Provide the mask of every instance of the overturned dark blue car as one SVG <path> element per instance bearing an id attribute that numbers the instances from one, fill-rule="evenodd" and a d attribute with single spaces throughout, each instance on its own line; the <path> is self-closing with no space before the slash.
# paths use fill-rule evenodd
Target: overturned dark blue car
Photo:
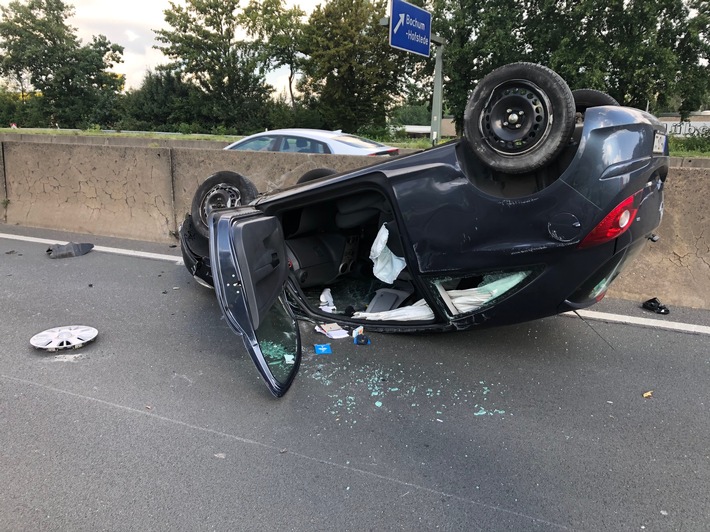
<path id="1" fill-rule="evenodd" d="M 294 187 L 260 195 L 248 178 L 233 172 L 220 172 L 208 178 L 196 192 L 191 209 L 181 228 L 181 246 L 187 268 L 201 283 L 213 286 L 227 321 L 242 340 L 273 395 L 280 396 L 288 390 L 299 368 L 301 349 L 297 320 L 302 319 L 382 332 L 449 331 L 522 322 L 590 306 L 603 298 L 610 284 L 642 247 L 663 218 L 663 187 L 669 163 L 665 126 L 647 112 L 621 106 L 604 92 L 587 89 L 572 91 L 557 74 L 543 66 L 517 62 L 497 69 L 480 81 L 471 97 L 465 115 L 465 137 L 412 155 L 390 158 L 351 172 L 337 174 L 325 169 L 309 172 Z"/>

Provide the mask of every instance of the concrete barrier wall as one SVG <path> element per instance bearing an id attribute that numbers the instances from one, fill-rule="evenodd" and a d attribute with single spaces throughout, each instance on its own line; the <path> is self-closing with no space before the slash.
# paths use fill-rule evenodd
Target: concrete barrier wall
<path id="1" fill-rule="evenodd" d="M 261 191 L 292 185 L 306 171 L 320 167 L 326 167 L 341 171 L 357 168 L 376 162 L 372 157 L 279 153 L 241 152 L 207 149 L 127 147 L 40 143 L 4 142 L 0 193 L 9 199 L 3 213 L 5 223 L 159 242 L 174 242 L 178 225 L 190 208 L 192 197 L 198 185 L 217 170 L 234 170 L 250 178 Z"/>
<path id="2" fill-rule="evenodd" d="M 23 143 L 3 143 L 5 184 L 9 201 L 6 211 L 6 223 L 120 237 L 164 242 L 170 240 L 170 232 L 176 229 L 171 178 L 171 151 L 166 148 L 125 148 Z"/>
<path id="3" fill-rule="evenodd" d="M 672 168 L 665 185 L 664 216 L 657 233 L 661 238 L 657 243 L 648 242 L 641 256 L 624 271 L 612 286 L 609 296 L 644 301 L 652 297 L 658 297 L 664 303 L 700 308 L 710 309 L 710 201 L 707 196 L 710 191 L 710 168 Z"/>
<path id="4" fill-rule="evenodd" d="M 6 223 L 175 244 L 177 226 L 189 210 L 193 194 L 198 185 L 211 174 L 220 170 L 234 170 L 250 178 L 261 191 L 292 185 L 306 171 L 320 167 L 343 171 L 375 163 L 372 157 L 363 157 L 227 151 L 207 149 L 100 146 L 45 143 L 3 142 L 0 151 L 0 189 L 1 215 Z M 710 309 L 710 226 L 708 192 L 710 188 L 710 168 L 682 159 L 673 161 L 682 167 L 672 169 L 667 182 L 664 220 L 658 232 L 662 239 L 657 243 L 648 243 L 643 253 L 615 283 L 610 292 L 611 296 L 640 301 L 658 296 L 664 303 Z"/>

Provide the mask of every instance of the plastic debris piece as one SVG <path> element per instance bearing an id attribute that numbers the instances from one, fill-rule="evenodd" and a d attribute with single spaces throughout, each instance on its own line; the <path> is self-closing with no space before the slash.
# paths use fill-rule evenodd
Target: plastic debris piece
<path id="1" fill-rule="evenodd" d="M 50 258 L 55 259 L 67 258 L 79 256 L 87 254 L 94 248 L 94 244 L 90 243 L 76 243 L 70 242 L 64 245 L 60 244 L 54 244 L 49 247 L 46 252 Z"/>
<path id="2" fill-rule="evenodd" d="M 355 338 L 359 335 L 363 334 L 364 332 L 364 327 L 362 326 L 358 326 L 357 328 L 353 329 L 352 333 L 352 337 Z"/>
<path id="3" fill-rule="evenodd" d="M 82 347 L 95 339 L 98 335 L 98 330 L 92 327 L 76 325 L 48 329 L 33 336 L 30 340 L 31 345 L 36 348 L 52 352 L 65 349 L 77 349 Z"/>
<path id="4" fill-rule="evenodd" d="M 315 354 L 319 355 L 328 354 L 332 354 L 332 349 L 330 344 L 315 344 L 314 347 Z"/>
<path id="5" fill-rule="evenodd" d="M 669 314 L 669 310 L 667 306 L 663 305 L 658 298 L 653 298 L 644 302 L 642 305 L 643 309 L 649 310 L 658 314 L 664 315 Z"/>
<path id="6" fill-rule="evenodd" d="M 373 274 L 382 281 L 388 284 L 392 284 L 399 274 L 406 266 L 404 259 L 393 254 L 386 244 L 389 236 L 389 232 L 386 227 L 386 223 L 381 226 L 375 239 L 371 247 L 369 258 L 373 261 Z"/>
<path id="7" fill-rule="evenodd" d="M 643 398 L 649 399 L 647 398 L 652 398 L 653 394 L 653 390 L 652 390 L 645 392 L 642 394 Z"/>
<path id="8" fill-rule="evenodd" d="M 379 312 L 391 310 L 398 308 L 413 292 L 413 290 L 408 291 L 385 288 L 377 290 L 375 295 L 368 305 L 367 308 L 367 312 Z"/>

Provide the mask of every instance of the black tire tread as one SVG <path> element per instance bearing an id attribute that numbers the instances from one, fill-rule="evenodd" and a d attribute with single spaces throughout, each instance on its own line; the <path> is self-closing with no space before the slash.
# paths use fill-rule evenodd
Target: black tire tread
<path id="1" fill-rule="evenodd" d="M 572 93 L 564 80 L 550 68 L 535 63 L 519 62 L 509 64 L 494 70 L 480 81 L 469 100 L 464 115 L 464 124 L 465 136 L 471 148 L 483 162 L 494 170 L 511 174 L 519 174 L 531 172 L 550 164 L 568 143 L 574 128 L 575 107 Z M 498 153 L 488 146 L 479 130 L 479 117 L 492 91 L 500 84 L 513 79 L 527 79 L 543 89 L 546 85 L 555 93 L 547 97 L 558 102 L 551 102 L 554 129 L 540 146 L 530 152 L 516 156 L 505 156 Z"/>
<path id="2" fill-rule="evenodd" d="M 572 91 L 575 104 L 576 112 L 583 114 L 587 108 L 606 105 L 619 106 L 619 102 L 607 93 L 594 89 L 583 88 L 585 89 L 576 89 Z"/>

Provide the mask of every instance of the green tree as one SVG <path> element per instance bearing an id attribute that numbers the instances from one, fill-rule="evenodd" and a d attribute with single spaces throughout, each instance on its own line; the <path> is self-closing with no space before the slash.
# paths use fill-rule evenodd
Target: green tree
<path id="1" fill-rule="evenodd" d="M 481 78 L 493 69 L 508 63 L 521 60 L 525 54 L 525 46 L 521 29 L 523 25 L 524 13 L 522 4 L 516 0 L 433 0 L 433 29 L 447 41 L 443 56 L 445 81 L 444 92 L 447 107 L 453 114 L 457 132 L 463 131 L 463 117 L 469 94 Z"/>
<path id="2" fill-rule="evenodd" d="M 392 113 L 392 123 L 396 125 L 431 125 L 431 110 L 425 105 L 403 105 L 395 108 Z"/>
<path id="3" fill-rule="evenodd" d="M 5 86 L 0 86 L 0 127 L 7 127 L 12 123 L 18 123 L 22 124 L 20 118 L 21 100 L 17 93 L 11 91 Z"/>
<path id="4" fill-rule="evenodd" d="M 434 29 L 449 41 L 444 57 L 446 78 L 445 97 L 460 132 L 468 94 L 482 77 L 496 67 L 515 61 L 529 61 L 543 64 L 557 71 L 572 88 L 593 88 L 607 92 L 623 104 L 656 111 L 680 102 L 680 112 L 686 113 L 707 101 L 710 81 L 708 74 L 708 2 L 701 0 L 580 0 L 576 2 L 551 0 L 434 0 Z"/>
<path id="5" fill-rule="evenodd" d="M 171 1 L 170 8 L 164 11 L 165 20 L 172 29 L 155 31 L 158 41 L 164 44 L 156 46 L 172 61 L 164 69 L 178 72 L 187 80 L 194 83 L 204 93 L 205 115 L 210 116 L 214 125 L 220 124 L 247 132 L 260 128 L 265 119 L 264 103 L 271 91 L 264 79 L 266 64 L 258 43 L 237 39 L 240 32 L 239 0 L 186 0 L 184 7 Z"/>
<path id="6" fill-rule="evenodd" d="M 364 127 L 384 127 L 388 110 L 399 95 L 403 84 L 406 59 L 388 45 L 387 28 L 379 25 L 379 21 L 385 14 L 386 2 L 382 0 L 333 0 L 322 6 L 318 6 L 312 13 L 304 30 L 303 51 L 306 56 L 303 63 L 305 78 L 299 87 L 305 94 L 306 101 L 316 98 L 325 126 L 330 128 L 356 131 Z"/>
<path id="7" fill-rule="evenodd" d="M 615 0 L 601 5 L 593 0 L 582 0 L 571 8 L 565 24 L 577 23 L 578 31 L 568 33 L 560 39 L 560 46 L 550 54 L 549 65 L 560 73 L 573 88 L 586 87 L 607 91 L 622 104 L 654 111 L 667 109 L 671 102 L 680 103 L 681 112 L 697 109 L 708 93 L 708 71 L 707 17 L 702 15 L 702 7 L 706 2 L 687 2 L 683 0 Z"/>
<path id="8" fill-rule="evenodd" d="M 167 71 L 147 72 L 140 87 L 127 91 L 122 100 L 122 119 L 118 126 L 122 130 L 171 131 L 178 131 L 180 127 L 189 124 L 203 131 L 209 130 L 207 117 L 201 116 L 199 111 L 204 108 L 202 100 L 204 94 L 193 84 L 185 82 L 178 73 Z"/>
<path id="9" fill-rule="evenodd" d="M 686 119 L 691 111 L 710 108 L 710 73 L 707 68 L 710 61 L 710 2 L 704 1 L 693 1 L 688 5 L 695 13 L 688 22 L 686 31 L 678 40 L 678 59 L 682 67 L 677 80 L 676 96 L 681 102 L 677 109 L 679 110 L 682 118 Z M 667 106 L 674 96 L 666 98 L 661 95 L 658 104 Z"/>
<path id="10" fill-rule="evenodd" d="M 110 42 L 103 36 L 95 36 L 89 44 L 82 45 L 75 33 L 75 29 L 65 22 L 73 13 L 73 8 L 61 0 L 29 0 L 25 2 L 14 0 L 6 6 L 0 6 L 3 18 L 0 22 L 0 49 L 2 53 L 0 72 L 20 88 L 23 102 L 26 94 L 35 94 L 42 110 L 43 120 L 60 124 L 64 127 L 75 127 L 89 124 L 108 117 L 123 86 L 123 78 L 107 71 L 121 61 L 123 48 Z"/>
<path id="11" fill-rule="evenodd" d="M 301 59 L 300 46 L 304 25 L 303 20 L 305 13 L 298 5 L 286 10 L 283 0 L 252 0 L 244 10 L 242 21 L 249 35 L 263 44 L 265 56 L 271 68 L 289 67 L 288 86 L 291 105 L 295 107 L 294 86 L 296 76 L 300 68 Z"/>

